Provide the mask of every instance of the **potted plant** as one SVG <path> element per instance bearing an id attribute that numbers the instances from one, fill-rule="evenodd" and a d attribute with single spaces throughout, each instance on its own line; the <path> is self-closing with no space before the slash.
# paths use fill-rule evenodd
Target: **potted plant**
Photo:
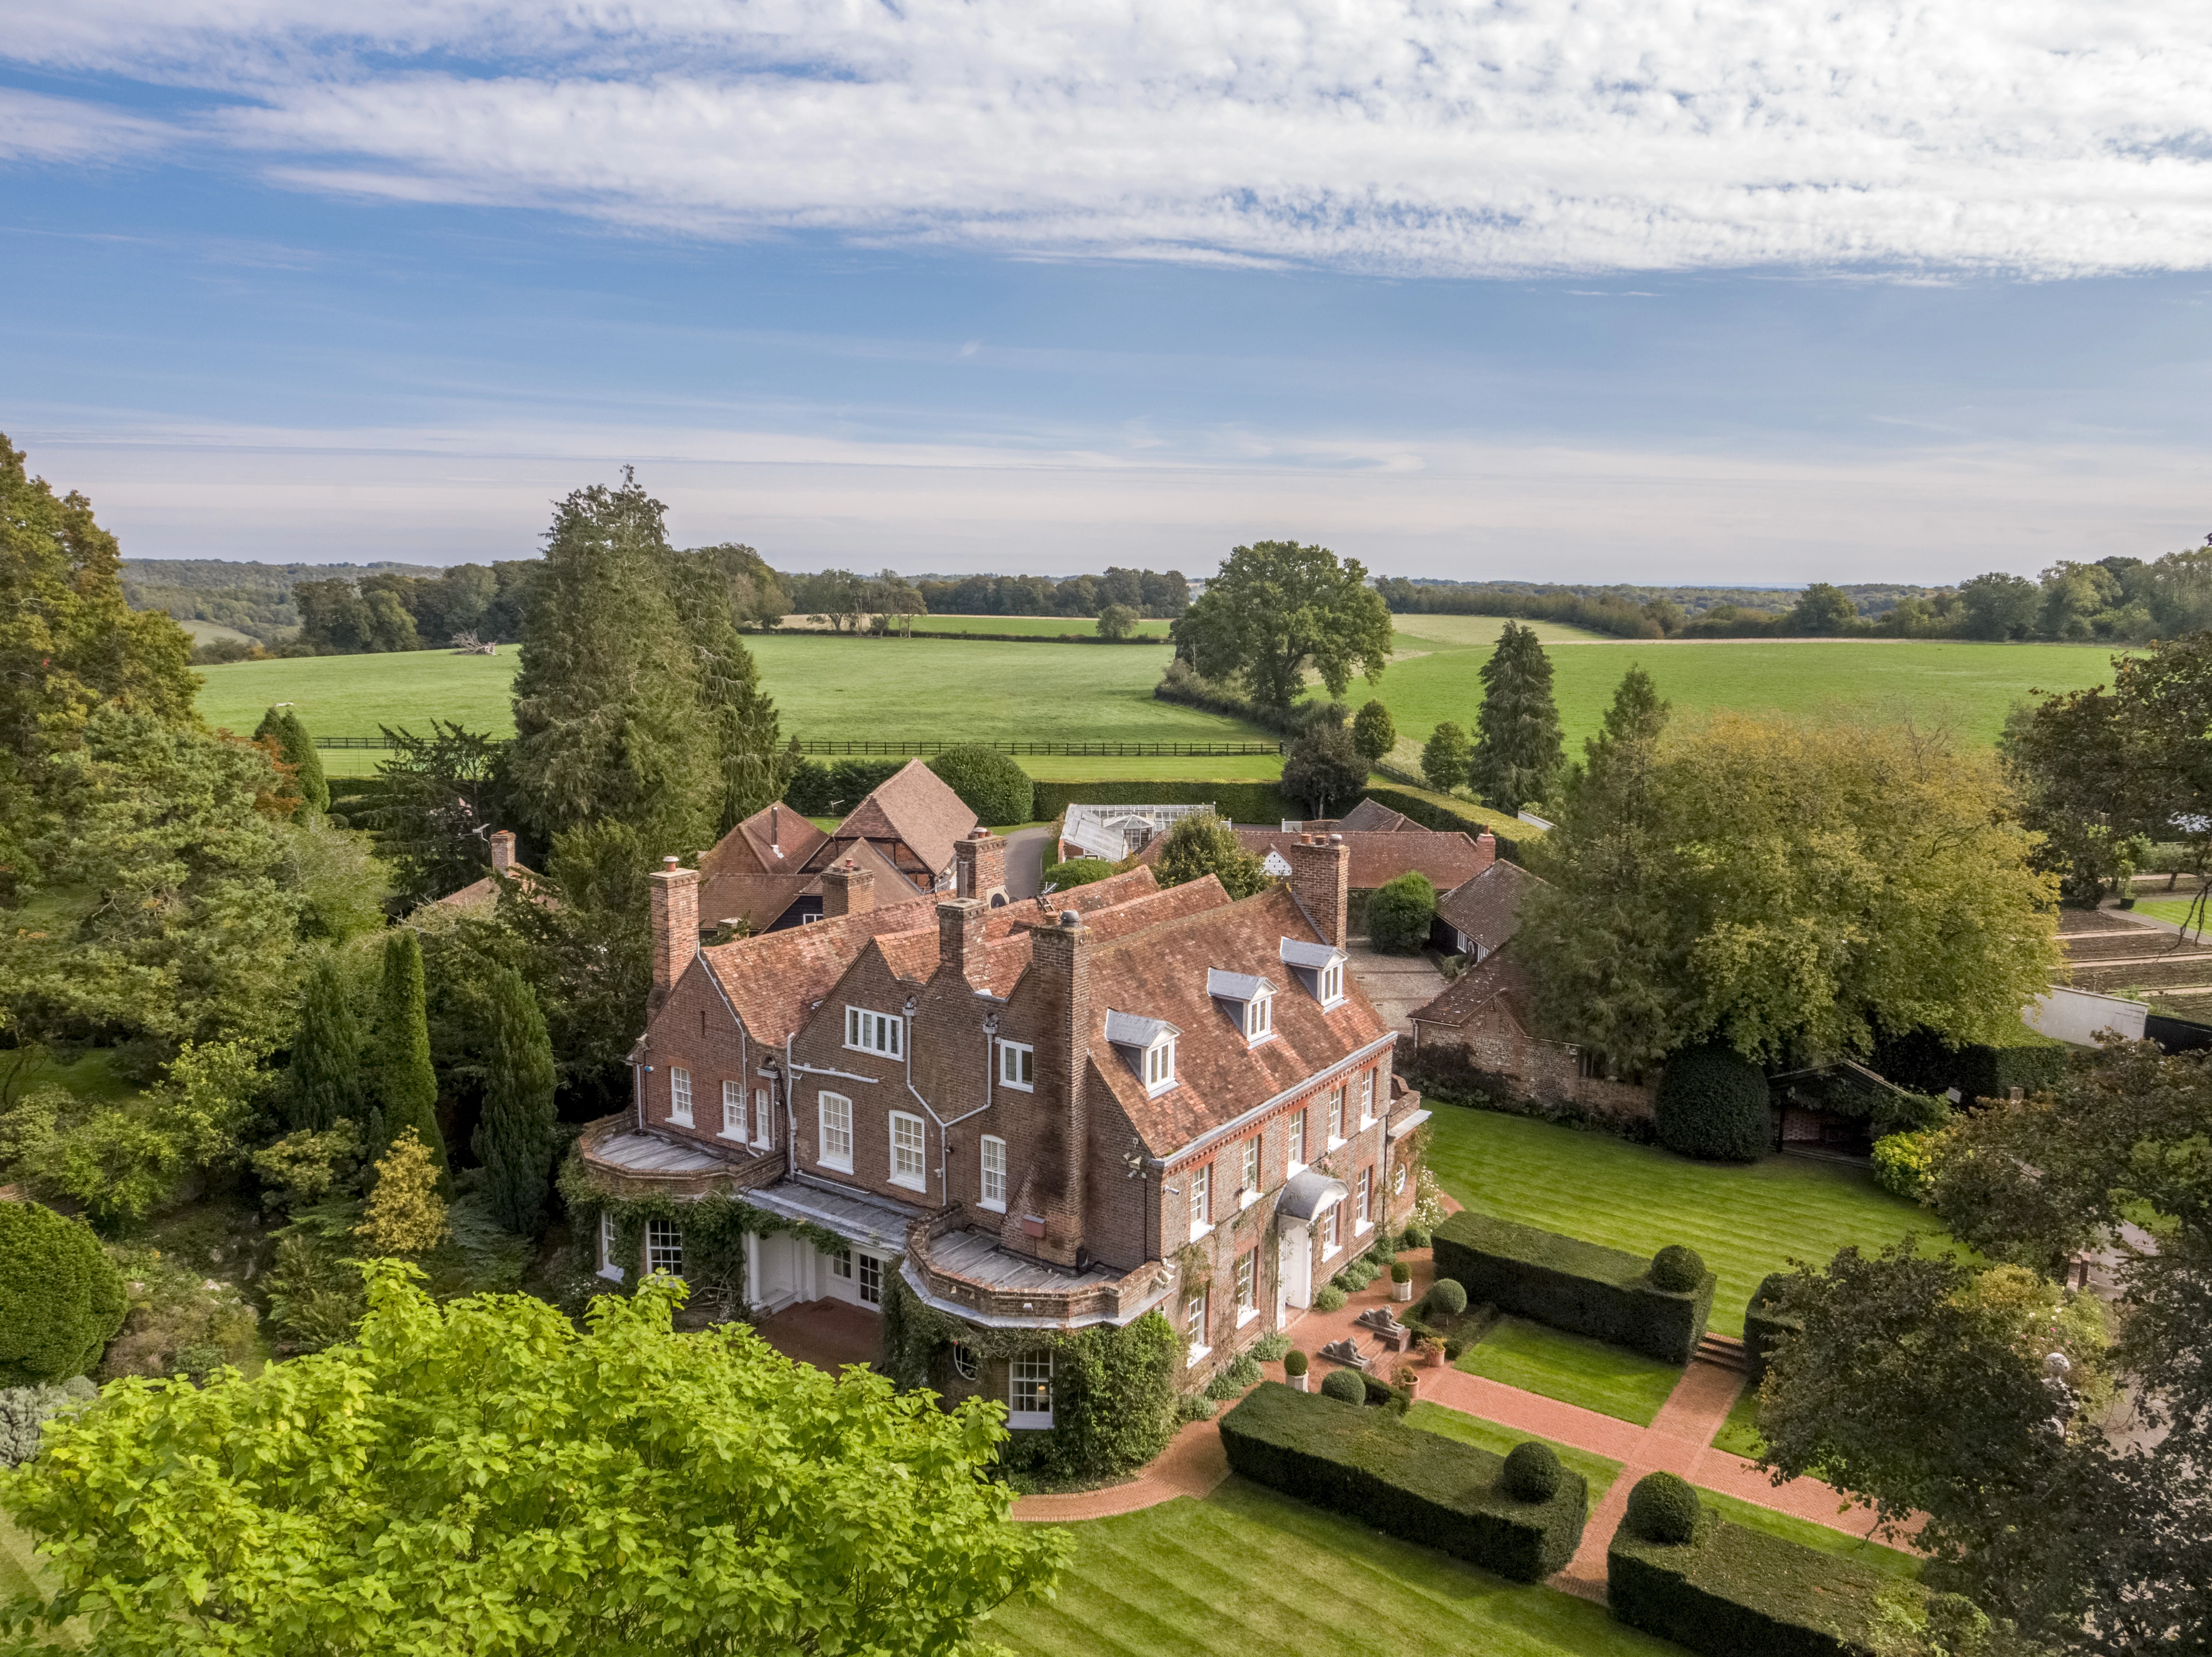
<path id="1" fill-rule="evenodd" d="M 1419 1371 L 1410 1364 L 1397 1368 L 1393 1377 L 1394 1384 L 1409 1401 L 1418 1398 L 1420 1377 Z"/>
<path id="2" fill-rule="evenodd" d="M 1410 1263 L 1401 1260 L 1393 1262 L 1390 1267 L 1391 1298 L 1395 1302 L 1409 1302 L 1413 1297 L 1413 1273 Z"/>
<path id="3" fill-rule="evenodd" d="M 1310 1385 L 1308 1356 L 1304 1351 L 1294 1349 L 1285 1354 L 1283 1361 L 1287 1382 L 1294 1390 L 1303 1392 L 1309 1391 Z"/>
<path id="4" fill-rule="evenodd" d="M 1419 1349 L 1428 1366 L 1431 1368 L 1440 1368 L 1443 1365 L 1447 1343 L 1443 1337 L 1431 1335 L 1422 1338 L 1419 1343 Z"/>

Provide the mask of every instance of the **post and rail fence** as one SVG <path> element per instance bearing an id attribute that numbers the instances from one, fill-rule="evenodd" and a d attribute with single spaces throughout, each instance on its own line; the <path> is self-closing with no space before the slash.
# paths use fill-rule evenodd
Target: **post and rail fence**
<path id="1" fill-rule="evenodd" d="M 1211 758 L 1279 755 L 1286 745 L 1280 740 L 1198 742 L 1124 741 L 1073 742 L 851 739 L 796 739 L 787 746 L 807 756 L 881 757 L 924 757 L 964 746 L 980 747 L 1012 755 L 1114 758 Z M 319 750 L 395 751 L 401 745 L 392 737 L 317 736 L 313 742 Z"/>

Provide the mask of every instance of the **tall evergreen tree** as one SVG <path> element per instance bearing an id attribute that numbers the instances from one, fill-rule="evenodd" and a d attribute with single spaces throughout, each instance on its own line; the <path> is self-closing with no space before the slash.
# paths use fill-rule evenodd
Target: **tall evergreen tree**
<path id="1" fill-rule="evenodd" d="M 518 801 L 529 821 L 545 838 L 593 820 L 611 819 L 637 831 L 650 852 L 684 853 L 710 844 L 722 818 L 725 789 L 717 719 L 702 718 L 702 677 L 695 640 L 676 599 L 675 558 L 665 538 L 663 504 L 650 497 L 628 472 L 619 489 L 596 485 L 574 492 L 556 509 L 524 633 L 513 697 L 517 734 L 507 758 Z"/>
<path id="2" fill-rule="evenodd" d="M 275 738 L 278 758 L 295 769 L 294 789 L 303 804 L 317 814 L 328 811 L 330 795 L 327 779 L 313 740 L 294 709 L 270 707 L 253 733 L 255 741 Z"/>
<path id="3" fill-rule="evenodd" d="M 366 1114 L 361 1077 L 363 1033 L 335 960 L 326 954 L 316 962 L 307 988 L 300 1027 L 292 1045 L 285 1111 L 295 1129 L 322 1131 L 343 1119 L 363 1120 Z"/>
<path id="4" fill-rule="evenodd" d="M 1533 892 L 1523 917 L 1536 1009 L 1545 1028 L 1575 1028 L 1579 1040 L 1609 1062 L 1634 1071 L 1654 1063 L 1680 1039 L 1690 1002 L 1683 939 L 1666 884 L 1653 778 L 1658 748 L 1670 711 L 1644 669 L 1632 666 L 1621 682 L 1598 735 L 1585 740 L 1585 763 L 1569 777 L 1559 825 L 1544 842 L 1545 867 L 1551 883 Z"/>
<path id="5" fill-rule="evenodd" d="M 1498 809 L 1517 813 L 1526 803 L 1543 799 L 1557 777 L 1563 756 L 1560 722 L 1553 695 L 1553 667 L 1533 629 L 1508 620 L 1490 657 L 1479 671 L 1486 693 L 1478 714 L 1469 782 L 1475 791 Z"/>
<path id="6" fill-rule="evenodd" d="M 495 1217 L 507 1231 L 533 1234 L 543 1223 L 544 1200 L 554 1158 L 556 1070 L 546 1024 L 531 986 L 514 970 L 501 967 L 493 975 L 490 989 L 491 1015 L 483 1115 L 472 1146 L 485 1171 L 485 1187 Z"/>
<path id="7" fill-rule="evenodd" d="M 692 643 L 702 715 L 714 734 L 718 787 L 715 837 L 781 797 L 796 761 L 779 746 L 779 722 L 773 701 L 759 691 L 757 667 L 739 634 L 759 600 L 752 567 L 760 561 L 747 547 L 720 546 L 672 555 L 675 592 Z"/>
<path id="8" fill-rule="evenodd" d="M 377 1023 L 374 1098 L 381 1119 L 372 1123 L 368 1145 L 372 1157 L 380 1157 L 386 1147 L 414 1127 L 438 1170 L 441 1192 L 451 1194 L 447 1152 L 436 1118 L 437 1082 L 430 1056 L 422 962 L 419 937 L 409 928 L 394 929 L 386 939 Z"/>

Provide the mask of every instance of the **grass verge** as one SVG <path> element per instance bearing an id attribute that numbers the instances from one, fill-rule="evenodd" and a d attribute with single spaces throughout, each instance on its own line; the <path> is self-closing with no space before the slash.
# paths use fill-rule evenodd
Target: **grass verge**
<path id="1" fill-rule="evenodd" d="M 1462 1371 L 1642 1426 L 1649 1426 L 1681 1377 L 1682 1369 L 1600 1341 L 1558 1331 L 1516 1317 L 1501 1318 L 1481 1341 L 1467 1349 L 1455 1366 Z"/>
<path id="2" fill-rule="evenodd" d="M 1796 1258 L 1824 1264 L 1847 1243 L 1874 1250 L 1915 1232 L 1936 1244 L 1954 1247 L 1929 1212 L 1880 1191 L 1868 1172 L 1851 1166 L 1777 1156 L 1747 1166 L 1700 1164 L 1661 1148 L 1489 1111 L 1439 1105 L 1427 1161 L 1448 1191 L 1464 1206 L 1649 1257 L 1667 1244 L 1687 1244 L 1720 1278 L 1710 1323 L 1717 1333 L 1741 1335 L 1744 1307 L 1760 1279 Z"/>
<path id="3" fill-rule="evenodd" d="M 1711 1441 L 1713 1447 L 1750 1459 L 1756 1459 L 1765 1447 L 1757 1429 L 1758 1392 L 1747 1386 L 1739 1395 L 1717 1433 Z"/>
<path id="4" fill-rule="evenodd" d="M 1745 1527 L 1802 1544 L 1824 1553 L 1847 1559 L 1869 1569 L 1904 1580 L 1917 1580 L 1923 1563 L 1918 1557 L 1869 1539 L 1701 1488 L 1699 1499 L 1723 1518 Z M 1863 1515 L 1863 1523 L 1872 1524 L 1872 1515 Z"/>
<path id="5" fill-rule="evenodd" d="M 1431 1403 L 1418 1400 L 1407 1413 L 1407 1422 L 1417 1428 L 1504 1456 L 1518 1445 L 1533 1440 L 1550 1447 L 1565 1468 L 1583 1475 L 1589 1483 L 1589 1504 L 1593 1512 L 1621 1471 L 1620 1462 L 1560 1442 L 1516 1431 L 1501 1424 Z"/>
<path id="6" fill-rule="evenodd" d="M 978 1629 L 981 1637 L 1037 1657 L 1113 1653 L 1117 1657 L 1218 1657 L 1218 1654 L 1401 1650 L 1479 1652 L 1488 1657 L 1680 1657 L 1674 1647 L 1613 1623 L 1601 1607 L 1539 1585 L 1512 1584 L 1445 1556 L 1381 1535 L 1348 1520 L 1235 1477 L 1203 1501 L 1183 1497 L 1141 1512 L 1069 1526 L 1076 1550 L 1053 1603 L 1003 1606 Z"/>

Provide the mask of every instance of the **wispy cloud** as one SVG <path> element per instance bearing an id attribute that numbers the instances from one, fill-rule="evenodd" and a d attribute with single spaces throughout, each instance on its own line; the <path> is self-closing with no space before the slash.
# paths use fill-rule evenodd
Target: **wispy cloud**
<path id="1" fill-rule="evenodd" d="M 170 130 L 250 155 L 292 186 L 403 200 L 545 207 L 641 229 L 714 238 L 827 232 L 868 243 L 951 243 L 1018 253 L 1281 262 L 1443 275 L 1783 265 L 1913 273 L 1990 270 L 2043 277 L 2212 265 L 2212 27 L 2199 0 L 2098 8 L 2037 0 L 2003 8 L 1800 0 L 1538 0 L 1450 8 L 1414 0 L 1131 0 L 1051 5 L 1036 0 L 617 3 L 399 4 L 368 8 L 343 32 L 310 0 L 79 0 L 2 51 L 22 64 L 161 84 L 200 99 Z M 162 133 L 138 117 L 73 104 L 0 129 L 48 161 L 142 150 Z"/>

